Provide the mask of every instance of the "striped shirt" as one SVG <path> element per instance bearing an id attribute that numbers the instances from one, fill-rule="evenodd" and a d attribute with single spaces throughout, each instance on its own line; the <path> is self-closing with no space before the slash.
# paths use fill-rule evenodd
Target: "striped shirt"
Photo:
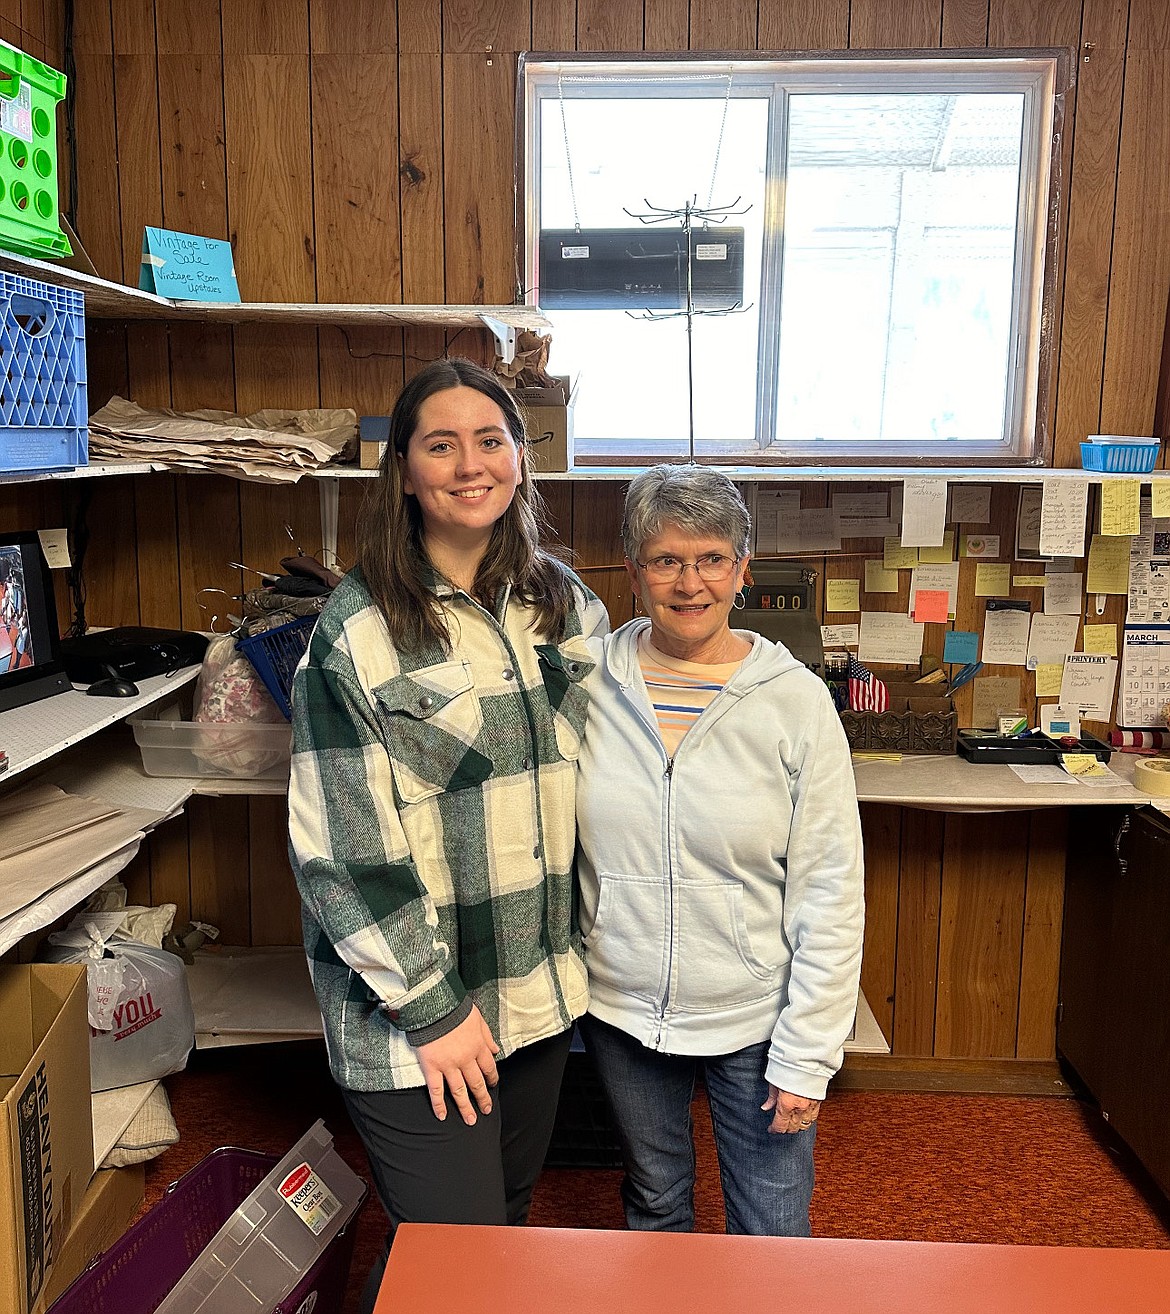
<path id="1" fill-rule="evenodd" d="M 651 643 L 648 631 L 640 637 L 638 654 L 640 667 L 649 697 L 654 709 L 661 738 L 668 757 L 673 758 L 685 734 L 743 663 L 742 659 L 727 663 L 711 665 L 686 662 L 664 654 Z"/>

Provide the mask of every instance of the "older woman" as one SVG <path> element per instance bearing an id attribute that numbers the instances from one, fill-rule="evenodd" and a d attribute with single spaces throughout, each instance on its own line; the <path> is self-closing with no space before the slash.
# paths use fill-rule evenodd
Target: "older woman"
<path id="1" fill-rule="evenodd" d="M 727 623 L 745 580 L 751 525 L 735 484 L 714 469 L 660 465 L 639 474 L 629 485 L 623 527 L 625 566 L 644 615 L 597 644 L 601 661 L 588 679 L 591 701 L 578 781 L 579 872 L 591 1005 L 581 1024 L 615 1116 L 625 1156 L 624 1205 L 630 1228 L 684 1231 L 693 1228 L 694 1157 L 689 1110 L 696 1076 L 702 1071 L 711 1107 L 729 1232 L 770 1235 L 808 1235 L 816 1120 L 829 1078 L 838 1070 L 854 1015 L 860 968 L 863 904 L 860 826 L 847 743 L 825 685 L 782 647 Z"/>

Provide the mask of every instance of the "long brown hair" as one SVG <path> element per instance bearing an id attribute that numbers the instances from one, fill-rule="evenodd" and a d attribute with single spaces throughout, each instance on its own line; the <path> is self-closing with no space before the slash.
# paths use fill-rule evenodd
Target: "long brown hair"
<path id="1" fill-rule="evenodd" d="M 474 597 L 490 609 L 499 589 L 509 582 L 520 601 L 536 609 L 536 627 L 543 636 L 557 642 L 562 638 L 573 601 L 573 585 L 564 565 L 540 542 L 548 527 L 544 504 L 532 480 L 523 415 L 512 395 L 490 371 L 462 357 L 431 362 L 408 382 L 393 407 L 386 450 L 381 462 L 379 478 L 366 494 L 358 523 L 358 561 L 368 590 L 384 618 L 394 644 L 410 651 L 437 640 L 448 652 L 452 645 L 442 608 L 428 584 L 432 568 L 425 548 L 423 519 L 416 497 L 404 491 L 402 465 L 423 402 L 434 393 L 461 386 L 472 388 L 492 400 L 503 413 L 507 429 L 518 446 L 524 476 L 505 514 L 494 524 L 489 544 L 477 570 L 473 588 Z"/>

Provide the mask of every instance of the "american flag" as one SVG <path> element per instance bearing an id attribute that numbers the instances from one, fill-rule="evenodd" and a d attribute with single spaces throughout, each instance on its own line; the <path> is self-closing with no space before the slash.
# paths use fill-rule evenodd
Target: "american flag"
<path id="1" fill-rule="evenodd" d="M 889 706 L 889 696 L 887 686 L 871 672 L 851 653 L 846 668 L 846 675 L 850 710 L 861 712 L 869 711 L 880 712 L 886 711 Z"/>

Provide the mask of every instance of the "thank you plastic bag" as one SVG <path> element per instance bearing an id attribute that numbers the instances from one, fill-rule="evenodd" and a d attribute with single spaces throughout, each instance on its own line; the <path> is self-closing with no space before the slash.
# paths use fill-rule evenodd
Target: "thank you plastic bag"
<path id="1" fill-rule="evenodd" d="M 121 930 L 110 928 L 120 917 L 99 912 L 49 937 L 51 947 L 44 956 L 49 961 L 87 963 L 91 1029 L 91 1090 L 100 1091 L 155 1079 L 183 1069 L 194 1040 L 194 1018 L 184 962 L 172 953 L 127 937 Z"/>

